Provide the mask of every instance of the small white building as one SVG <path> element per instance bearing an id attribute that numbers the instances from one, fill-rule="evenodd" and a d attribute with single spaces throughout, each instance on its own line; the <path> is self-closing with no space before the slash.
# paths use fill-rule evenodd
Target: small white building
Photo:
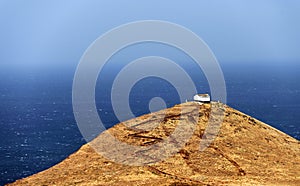
<path id="1" fill-rule="evenodd" d="M 197 94 L 193 97 L 194 101 L 204 103 L 210 103 L 211 99 L 210 100 L 210 95 L 208 94 Z"/>

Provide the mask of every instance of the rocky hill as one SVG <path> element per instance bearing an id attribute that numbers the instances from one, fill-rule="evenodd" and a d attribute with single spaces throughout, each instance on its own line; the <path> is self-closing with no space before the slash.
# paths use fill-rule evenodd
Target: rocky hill
<path id="1" fill-rule="evenodd" d="M 215 103 L 201 105 L 190 102 L 175 106 L 171 108 L 136 118 L 117 125 L 101 134 L 89 144 L 84 145 L 76 152 L 60 163 L 46 170 L 15 182 L 10 185 L 300 185 L 300 142 L 293 138 L 261 122 L 226 105 Z M 154 150 L 149 148 L 161 143 L 175 132 L 176 128 L 180 128 L 180 122 L 189 127 L 193 130 L 183 129 L 176 133 L 184 135 L 190 133 L 189 139 L 182 144 L 175 141 L 182 137 L 171 139 L 181 148 L 177 151 L 169 151 L 167 146 L 160 155 Z M 137 150 L 116 148 L 114 142 L 108 137 L 112 136 L 120 142 L 136 147 Z M 207 140 L 213 139 L 213 132 L 218 135 L 208 147 L 201 150 L 199 145 Z M 217 125 L 211 128 L 214 130 L 206 130 L 209 118 L 214 123 L 222 122 L 219 129 Z M 97 153 L 95 149 L 106 150 L 106 154 Z M 129 159 L 124 158 L 124 154 L 132 153 Z M 140 147 L 146 148 L 143 152 Z M 149 153 L 145 154 L 147 147 Z M 196 115 L 198 118 L 191 117 Z M 112 154 L 110 158 L 108 153 Z"/>

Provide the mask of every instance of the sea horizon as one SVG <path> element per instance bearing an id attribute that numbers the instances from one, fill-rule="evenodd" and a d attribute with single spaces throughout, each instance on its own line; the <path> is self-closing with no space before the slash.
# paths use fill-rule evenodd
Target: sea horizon
<path id="1" fill-rule="evenodd" d="M 18 68 L 18 66 L 8 65 L 1 69 L 1 82 L 2 88 L 0 92 L 1 108 L 1 131 L 2 140 L 0 145 L 1 157 L 1 176 L 0 185 L 31 175 L 55 165 L 77 150 L 82 145 L 86 143 L 81 134 L 74 118 L 72 107 L 72 84 L 75 70 L 74 66 L 68 66 L 62 67 L 57 65 L 52 68 L 39 67 L 31 68 Z M 232 107 L 266 123 L 277 129 L 282 131 L 299 140 L 300 121 L 297 115 L 300 110 L 300 100 L 298 96 L 300 92 L 300 84 L 296 81 L 300 78 L 298 64 L 286 65 L 234 65 L 221 65 L 227 86 L 227 104 Z M 147 78 L 134 85 L 129 99 L 131 108 L 136 117 L 149 113 L 148 105 L 151 98 L 157 96 L 164 98 L 168 108 L 180 103 L 173 86 L 158 78 Z M 111 106 L 109 86 L 105 87 L 115 77 L 109 77 L 114 74 L 112 69 L 107 68 L 107 74 L 103 77 L 104 83 L 96 87 L 96 101 L 98 113 L 107 129 L 120 122 L 114 114 Z M 196 82 L 198 92 L 209 92 L 209 88 L 203 75 L 190 73 L 194 81 L 201 80 L 202 82 Z"/>

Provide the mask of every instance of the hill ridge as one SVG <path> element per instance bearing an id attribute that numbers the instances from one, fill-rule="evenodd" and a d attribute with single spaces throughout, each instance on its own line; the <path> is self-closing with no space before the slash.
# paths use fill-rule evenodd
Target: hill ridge
<path id="1" fill-rule="evenodd" d="M 15 182 L 10 185 L 131 185 L 259 185 L 300 185 L 300 142 L 286 134 L 264 123 L 226 105 L 214 102 L 202 105 L 192 102 L 188 102 L 160 111 L 144 115 L 121 123 L 105 131 L 90 143 L 82 146 L 79 150 L 60 163 L 46 170 Z M 198 108 L 198 121 L 191 137 L 179 151 L 160 161 L 154 161 L 143 166 L 130 166 L 131 160 L 125 159 L 122 163 L 112 161 L 114 157 L 104 157 L 93 148 L 99 146 L 99 142 L 103 142 L 108 134 L 124 143 L 139 147 L 145 147 L 160 143 L 174 132 L 180 119 L 180 113 L 183 107 L 188 107 L 192 113 L 193 108 Z M 216 121 L 223 120 L 217 136 L 205 150 L 199 151 L 200 140 L 207 140 L 211 137 L 205 133 L 209 118 Z M 214 106 L 224 109 L 224 113 L 210 118 Z M 193 121 L 189 116 L 190 112 L 186 112 L 184 121 L 188 125 Z M 109 146 L 109 141 L 104 146 L 113 150 L 113 146 Z M 113 152 L 122 152 L 115 148 Z M 138 156 L 140 152 L 131 152 Z M 155 153 L 152 157 L 158 157 Z"/>

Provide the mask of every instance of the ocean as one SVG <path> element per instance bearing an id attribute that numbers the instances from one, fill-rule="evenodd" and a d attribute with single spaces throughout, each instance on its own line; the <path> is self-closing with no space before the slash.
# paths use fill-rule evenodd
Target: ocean
<path id="1" fill-rule="evenodd" d="M 14 65 L 2 65 L 0 69 L 0 134 L 1 138 L 0 145 L 0 185 L 31 175 L 55 165 L 77 150 L 81 146 L 86 143 L 77 127 L 72 108 L 72 82 L 76 67 L 74 66 L 56 65 L 44 67 L 25 67 Z M 290 135 L 296 139 L 300 139 L 300 65 L 295 63 L 285 64 L 273 64 L 245 63 L 229 64 L 223 63 L 222 67 L 227 87 L 227 104 L 232 107 L 258 119 Z M 152 97 L 160 97 L 164 99 L 168 108 L 181 102 L 174 86 L 165 80 L 155 77 L 149 77 L 139 82 L 133 87 L 129 98 L 129 102 L 133 113 L 137 116 L 150 112 L 148 104 Z M 96 100 L 98 112 L 106 128 L 110 128 L 119 122 L 113 111 L 110 100 L 111 85 L 115 76 L 120 69 L 119 67 L 111 67 L 114 69 L 108 69 L 99 80 L 99 84 L 96 88 Z M 209 88 L 204 76 L 192 67 L 186 66 L 185 68 L 191 76 L 195 83 L 199 92 L 209 92 Z"/>

